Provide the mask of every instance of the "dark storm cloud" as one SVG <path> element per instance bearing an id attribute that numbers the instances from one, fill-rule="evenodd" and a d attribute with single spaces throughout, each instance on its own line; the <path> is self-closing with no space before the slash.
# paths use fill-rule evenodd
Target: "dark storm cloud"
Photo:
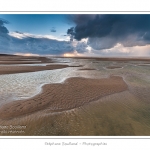
<path id="1" fill-rule="evenodd" d="M 10 23 L 9 22 L 5 20 L 0 18 L 0 36 L 1 34 L 5 34 L 9 33 L 8 29 L 3 25 Z"/>
<path id="2" fill-rule="evenodd" d="M 67 33 L 70 37 L 70 41 L 73 41 L 74 35 L 74 27 L 71 27 L 71 28 L 67 30 Z"/>
<path id="3" fill-rule="evenodd" d="M 118 43 L 120 43 L 124 45 L 125 46 L 130 46 L 128 47 L 139 45 L 139 46 L 143 45 L 150 44 L 150 15 L 133 15 L 135 14 L 129 15 L 119 15 L 112 14 L 110 15 L 75 15 L 73 16 L 71 15 L 70 19 L 77 25 L 68 29 L 67 33 L 71 35 L 71 38 L 73 38 L 77 40 L 80 40 L 84 38 L 88 38 L 88 44 L 94 48 L 95 49 L 107 49 L 112 47 Z"/>
<path id="4" fill-rule="evenodd" d="M 95 17 L 95 15 L 81 14 L 79 15 L 69 15 L 67 16 L 68 20 L 72 22 L 72 21 L 76 24 L 81 25 L 86 23 L 90 20 L 94 19 Z"/>

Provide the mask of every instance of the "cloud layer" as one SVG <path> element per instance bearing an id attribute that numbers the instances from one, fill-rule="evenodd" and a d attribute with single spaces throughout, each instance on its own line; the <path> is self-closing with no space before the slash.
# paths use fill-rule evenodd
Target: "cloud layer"
<path id="1" fill-rule="evenodd" d="M 26 53 L 30 53 L 43 55 L 47 54 L 54 55 L 60 55 L 67 52 L 73 52 L 74 50 L 74 48 L 70 42 L 57 40 L 55 39 L 50 39 L 50 37 L 45 36 L 39 36 L 28 34 L 18 34 L 18 32 L 16 36 L 13 32 L 13 34 L 10 34 L 11 40 L 9 40 L 9 51 L 7 52 L 13 52 Z M 8 45 L 6 45 L 4 46 L 8 47 Z"/>
<path id="2" fill-rule="evenodd" d="M 126 47 L 139 46 L 143 46 L 147 44 L 150 44 L 150 15 L 133 15 L 135 14 L 129 15 L 119 15 L 112 14 L 110 15 L 75 15 L 69 18 L 77 25 L 73 28 L 68 29 L 68 34 L 71 34 L 74 38 L 75 39 L 79 41 L 84 38 L 88 38 L 88 45 L 89 45 L 94 49 L 98 50 L 107 49 L 114 47 L 117 43 L 119 43 Z"/>

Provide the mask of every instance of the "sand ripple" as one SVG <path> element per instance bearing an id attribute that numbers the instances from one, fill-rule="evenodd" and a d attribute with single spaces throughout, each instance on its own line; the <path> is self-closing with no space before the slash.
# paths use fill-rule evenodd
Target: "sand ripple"
<path id="1" fill-rule="evenodd" d="M 97 79 L 77 78 L 79 77 L 74 78 L 70 78 L 66 80 L 63 84 L 58 83 L 56 84 L 48 84 L 43 86 L 43 92 L 34 97 L 27 100 L 20 100 L 8 103 L 8 104 L 3 105 L 0 109 L 0 114 L 1 114 L 0 118 L 3 119 L 13 118 L 19 116 L 35 112 L 46 108 L 53 112 L 55 111 L 59 111 L 66 110 L 78 107 L 83 105 L 89 102 L 97 100 L 102 97 L 105 96 L 116 93 L 124 91 L 128 88 L 126 84 L 123 80 L 122 77 L 116 76 L 112 76 L 109 78 Z"/>

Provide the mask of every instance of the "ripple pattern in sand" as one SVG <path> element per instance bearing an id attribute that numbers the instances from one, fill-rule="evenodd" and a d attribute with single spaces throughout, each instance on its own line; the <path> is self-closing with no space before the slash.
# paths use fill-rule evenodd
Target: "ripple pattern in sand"
<path id="1" fill-rule="evenodd" d="M 0 104 L 3 104 L 10 101 L 21 99 L 26 99 L 35 95 L 41 91 L 41 86 L 47 83 L 59 83 L 64 81 L 69 75 L 71 71 L 76 70 L 76 68 L 63 68 L 65 69 L 50 70 L 46 71 L 42 71 L 26 73 L 14 74 L 4 75 L 0 75 L 0 96 L 1 94 Z"/>

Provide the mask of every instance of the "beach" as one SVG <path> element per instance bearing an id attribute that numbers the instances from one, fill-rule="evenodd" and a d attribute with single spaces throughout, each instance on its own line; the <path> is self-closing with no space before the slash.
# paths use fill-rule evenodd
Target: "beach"
<path id="1" fill-rule="evenodd" d="M 150 84 L 149 69 L 150 66 L 145 64 L 149 64 L 150 59 L 146 58 L 76 58 L 54 57 L 56 58 L 32 56 L 26 56 L 0 55 L 0 67 L 1 91 L 0 120 L 1 126 L 18 125 L 27 127 L 22 131 L 22 129 L 12 130 L 15 132 L 9 132 L 8 128 L 5 133 L 1 128 L 0 134 L 3 135 L 150 135 L 150 125 L 149 108 L 150 104 L 149 95 Z"/>

